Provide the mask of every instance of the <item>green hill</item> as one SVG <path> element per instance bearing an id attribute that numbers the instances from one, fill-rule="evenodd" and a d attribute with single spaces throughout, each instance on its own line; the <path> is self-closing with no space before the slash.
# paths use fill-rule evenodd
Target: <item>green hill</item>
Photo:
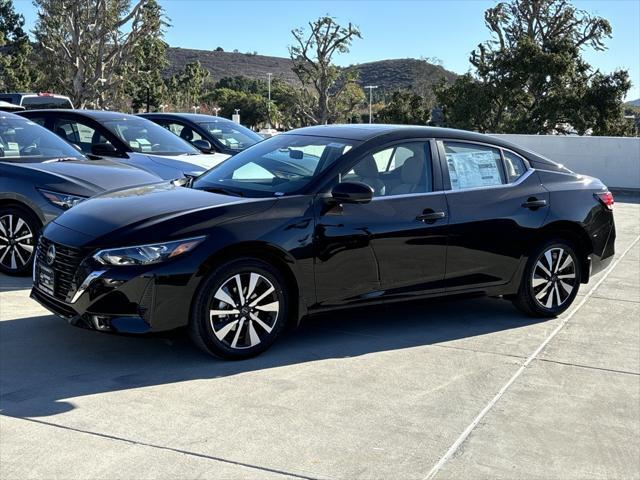
<path id="1" fill-rule="evenodd" d="M 292 70 L 292 61 L 288 58 L 231 52 L 211 51 L 170 47 L 167 52 L 169 65 L 164 72 L 166 76 L 171 76 L 182 70 L 187 63 L 197 61 L 210 72 L 213 82 L 225 77 L 244 76 L 254 79 L 266 80 L 268 73 L 272 73 L 274 77 L 282 79 L 292 84 L 299 84 L 298 80 Z M 449 82 L 453 81 L 457 75 L 441 67 L 422 60 L 409 58 L 384 60 L 354 65 L 346 68 L 358 70 L 360 80 L 363 85 L 378 85 L 380 89 L 387 92 L 398 89 L 422 89 L 437 83 L 443 78 Z"/>

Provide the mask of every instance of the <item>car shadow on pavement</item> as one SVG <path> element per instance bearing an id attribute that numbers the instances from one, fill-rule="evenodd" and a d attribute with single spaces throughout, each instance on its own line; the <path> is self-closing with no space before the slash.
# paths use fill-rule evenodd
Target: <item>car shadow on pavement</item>
<path id="1" fill-rule="evenodd" d="M 314 316 L 305 320 L 300 328 L 285 333 L 271 349 L 256 358 L 242 361 L 224 361 L 209 357 L 193 346 L 184 330 L 158 335 L 137 337 L 105 334 L 71 327 L 59 318 L 48 315 L 0 322 L 0 413 L 8 416 L 23 417 L 51 416 L 76 408 L 68 399 L 107 392 L 202 379 L 213 379 L 242 373 L 329 359 L 338 359 L 385 351 L 429 345 L 526 326 L 541 321 L 526 317 L 514 309 L 509 302 L 490 299 L 459 299 L 454 301 L 425 301 L 348 310 Z"/>

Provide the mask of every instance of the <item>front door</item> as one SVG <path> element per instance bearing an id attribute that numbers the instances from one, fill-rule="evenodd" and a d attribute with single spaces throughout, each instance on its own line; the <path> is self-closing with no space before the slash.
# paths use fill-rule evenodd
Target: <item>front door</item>
<path id="1" fill-rule="evenodd" d="M 316 237 L 316 283 L 318 303 L 327 306 L 393 296 L 409 296 L 443 291 L 447 242 L 448 211 L 444 192 L 440 189 L 439 172 L 434 176 L 432 144 L 428 140 L 402 143 L 384 147 L 360 159 L 355 166 L 342 174 L 342 181 L 355 181 L 369 184 L 374 191 L 374 199 L 367 205 L 346 204 L 330 207 L 324 199 L 318 199 Z"/>

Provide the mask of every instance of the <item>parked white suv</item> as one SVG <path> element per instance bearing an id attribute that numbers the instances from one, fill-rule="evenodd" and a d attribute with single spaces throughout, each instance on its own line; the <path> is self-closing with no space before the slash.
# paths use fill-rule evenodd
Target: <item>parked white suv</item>
<path id="1" fill-rule="evenodd" d="M 73 109 L 74 107 L 69 97 L 62 95 L 47 93 L 0 93 L 0 101 L 8 102 L 22 107 L 27 110 L 34 109 Z"/>

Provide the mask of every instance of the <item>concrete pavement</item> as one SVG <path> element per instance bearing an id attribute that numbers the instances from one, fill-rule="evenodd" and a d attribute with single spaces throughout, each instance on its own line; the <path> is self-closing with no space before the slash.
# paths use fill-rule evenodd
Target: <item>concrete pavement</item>
<path id="1" fill-rule="evenodd" d="M 426 302 L 318 316 L 307 321 L 301 329 L 289 333 L 261 357 L 241 362 L 213 361 L 192 347 L 183 332 L 143 338 L 107 335 L 72 328 L 28 299 L 28 282 L 0 276 L 0 479 L 101 478 L 318 478 L 352 479 L 395 478 L 640 478 L 640 205 L 632 198 L 616 205 L 618 264 L 585 286 L 573 307 L 559 319 L 540 321 L 521 316 L 508 302 L 489 299 Z"/>

